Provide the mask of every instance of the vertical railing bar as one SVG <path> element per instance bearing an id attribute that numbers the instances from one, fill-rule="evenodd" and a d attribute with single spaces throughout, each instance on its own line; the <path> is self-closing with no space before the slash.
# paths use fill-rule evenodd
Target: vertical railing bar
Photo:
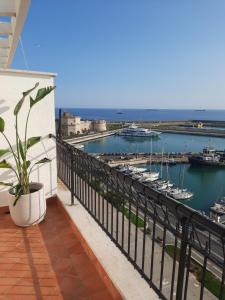
<path id="1" fill-rule="evenodd" d="M 164 269 L 164 265 L 165 249 L 166 233 L 166 227 L 164 227 L 163 232 L 163 239 L 162 250 L 161 263 L 160 278 L 160 288 L 159 286 L 160 291 L 162 290 L 163 274 Z"/>
<path id="2" fill-rule="evenodd" d="M 77 182 L 76 181 L 76 153 L 74 152 L 73 156 L 73 160 L 74 174 L 74 196 L 76 197 Z"/>
<path id="3" fill-rule="evenodd" d="M 136 205 L 136 217 L 135 232 L 135 243 L 134 258 L 135 263 L 137 260 L 137 249 L 138 233 L 138 228 L 139 212 L 139 207 L 137 202 Z"/>
<path id="4" fill-rule="evenodd" d="M 222 276 L 221 280 L 220 293 L 219 298 L 220 300 L 224 300 L 225 298 L 224 284 L 225 278 L 225 242 L 223 237 L 221 240 L 223 255 L 223 261 Z"/>
<path id="5" fill-rule="evenodd" d="M 100 197 L 99 193 L 97 193 L 98 203 L 98 219 L 100 223 Z"/>
<path id="6" fill-rule="evenodd" d="M 119 187 L 118 179 L 116 179 L 116 188 L 118 192 L 119 198 L 119 203 L 116 203 L 116 241 L 118 244 L 118 237 L 119 225 L 118 227 L 119 223 L 119 211 L 121 203 L 121 201 L 120 203 L 121 197 Z"/>
<path id="7" fill-rule="evenodd" d="M 188 285 L 189 281 L 190 263 L 191 259 L 191 252 L 192 248 L 190 244 L 189 246 L 187 259 L 186 270 L 185 286 L 184 289 L 184 300 L 186 300 L 187 296 Z"/>
<path id="8" fill-rule="evenodd" d="M 147 218 L 147 199 L 145 198 L 144 216 L 144 225 L 143 236 L 142 251 L 142 270 L 144 273 L 145 265 L 145 244 L 146 234 Z"/>
<path id="9" fill-rule="evenodd" d="M 71 152 L 71 205 L 74 205 L 74 155 L 72 151 Z"/>
<path id="10" fill-rule="evenodd" d="M 219 299 L 221 300 L 224 300 L 225 298 L 224 286 L 225 276 L 225 263 L 223 269 L 221 284 L 220 291 Z"/>
<path id="11" fill-rule="evenodd" d="M 105 201 L 104 197 L 101 197 L 102 201 L 102 222 L 104 229 L 105 227 L 105 223 L 104 225 L 105 221 Z"/>
<path id="12" fill-rule="evenodd" d="M 83 179 L 84 169 L 84 161 L 81 156 L 80 154 L 81 162 L 81 176 L 82 174 L 81 179 L 81 197 L 83 205 L 86 207 L 84 200 L 84 183 Z"/>
<path id="13" fill-rule="evenodd" d="M 176 234 L 175 236 L 174 246 L 173 261 L 172 274 L 171 285 L 170 300 L 174 299 L 173 298 L 174 288 L 175 275 L 176 267 L 177 251 L 178 238 Z M 179 224 L 177 224 L 176 227 L 176 231 L 179 231 Z"/>
<path id="14" fill-rule="evenodd" d="M 152 282 L 153 275 L 154 263 L 154 257 L 155 243 L 155 239 L 156 223 L 156 207 L 154 207 L 153 227 L 152 238 L 152 242 L 151 257 L 150 275 L 150 281 Z"/>
<path id="15" fill-rule="evenodd" d="M 179 262 L 178 275 L 177 282 L 176 299 L 179 300 L 183 298 L 183 292 L 184 280 L 185 268 L 186 254 L 188 242 L 188 223 L 186 218 L 182 218 L 181 221 L 182 230 L 181 241 L 180 249 Z"/>
<path id="16" fill-rule="evenodd" d="M 109 202 L 106 198 L 106 212 L 107 216 L 106 225 L 107 232 L 109 232 L 109 215 L 108 217 L 109 211 Z M 107 181 L 106 189 L 106 193 L 108 196 L 108 183 Z"/>
<path id="17" fill-rule="evenodd" d="M 131 202 L 129 197 L 129 204 L 128 208 L 129 212 L 128 213 L 128 255 L 130 255 L 130 247 L 131 231 Z"/>
<path id="18" fill-rule="evenodd" d="M 79 191 L 78 195 L 79 193 L 79 198 L 82 204 L 81 195 L 81 162 L 80 155 L 81 154 L 77 153 L 78 157 L 78 160 L 77 158 L 79 168 L 77 169 L 79 170 L 78 175 L 78 183 Z"/>
<path id="19" fill-rule="evenodd" d="M 91 213 L 93 216 L 93 191 L 94 191 L 96 187 L 95 184 L 95 180 L 94 182 L 93 180 L 93 175 L 92 177 L 93 171 L 93 167 L 91 163 L 90 165 L 90 170 L 89 179 L 92 184 L 92 185 L 89 186 L 89 193 L 90 201 Z M 93 181 L 94 183 L 93 185 Z"/>
<path id="20" fill-rule="evenodd" d="M 206 241 L 205 250 L 204 260 L 203 264 L 202 269 L 201 275 L 202 273 L 201 283 L 200 296 L 200 300 L 204 299 L 203 298 L 204 291 L 205 281 L 206 270 L 207 266 L 208 252 L 208 244 Z"/>
<path id="21" fill-rule="evenodd" d="M 85 185 L 86 180 L 85 182 L 86 170 L 86 162 L 82 156 L 83 167 L 84 173 L 84 177 L 82 181 L 83 198 L 83 201 L 86 208 L 87 208 L 86 197 L 85 193 L 85 189 L 86 183 Z"/>
<path id="22" fill-rule="evenodd" d="M 90 189 L 91 185 L 90 178 L 90 163 L 88 159 L 87 170 L 87 182 L 86 180 L 87 184 L 87 189 L 86 194 L 87 198 L 88 208 L 89 213 L 91 213 L 90 206 Z"/>
<path id="23" fill-rule="evenodd" d="M 69 171 L 69 163 L 70 155 L 66 155 L 66 179 L 67 185 L 70 189 Z"/>
<path id="24" fill-rule="evenodd" d="M 125 199 L 123 199 L 122 206 L 122 228 L 121 243 L 122 249 L 124 249 L 124 228 L 125 218 L 124 214 L 125 206 Z"/>

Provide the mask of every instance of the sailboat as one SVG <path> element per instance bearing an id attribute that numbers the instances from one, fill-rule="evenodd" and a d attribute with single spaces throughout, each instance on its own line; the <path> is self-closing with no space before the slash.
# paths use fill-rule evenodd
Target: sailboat
<path id="1" fill-rule="evenodd" d="M 141 174 L 145 176 L 143 176 L 139 179 L 140 182 L 145 183 L 152 182 L 158 179 L 159 179 L 159 172 L 155 172 L 151 171 L 152 159 L 152 138 L 150 144 L 151 145 L 150 158 L 150 170 L 148 173 L 147 171 L 145 175 L 143 174 L 145 173 Z"/>
<path id="2" fill-rule="evenodd" d="M 188 190 L 183 188 L 184 179 L 184 166 L 183 169 L 181 180 L 181 186 L 182 188 L 178 188 L 170 189 L 172 190 L 168 191 L 168 194 L 174 198 L 174 199 L 179 200 L 186 200 L 191 199 L 194 195 L 194 193 L 189 191 Z"/>

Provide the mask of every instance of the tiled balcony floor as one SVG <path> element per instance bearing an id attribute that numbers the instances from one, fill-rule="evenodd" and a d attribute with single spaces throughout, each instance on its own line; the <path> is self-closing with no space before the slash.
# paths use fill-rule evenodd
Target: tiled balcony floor
<path id="1" fill-rule="evenodd" d="M 84 300 L 89 299 L 97 300 L 120 299 L 119 294 L 115 289 L 114 293 L 118 296 L 112 297 L 102 278 L 97 271 L 93 263 L 84 251 L 79 238 L 71 226 L 69 221 L 58 204 L 56 199 L 51 199 L 48 203 L 48 207 L 46 219 L 40 225 L 27 228 L 20 228 L 14 225 L 5 207 L 0 209 L 0 300 L 29 300 L 38 299 L 49 300 L 65 299 L 72 300 Z"/>

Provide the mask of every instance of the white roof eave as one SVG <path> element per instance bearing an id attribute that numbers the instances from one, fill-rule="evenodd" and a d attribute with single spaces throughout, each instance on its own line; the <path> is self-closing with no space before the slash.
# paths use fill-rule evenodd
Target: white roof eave
<path id="1" fill-rule="evenodd" d="M 13 59 L 17 46 L 23 26 L 29 9 L 30 4 L 30 0 L 0 0 L 0 17 L 9 17 L 11 22 L 0 22 L 0 68 L 9 68 Z"/>

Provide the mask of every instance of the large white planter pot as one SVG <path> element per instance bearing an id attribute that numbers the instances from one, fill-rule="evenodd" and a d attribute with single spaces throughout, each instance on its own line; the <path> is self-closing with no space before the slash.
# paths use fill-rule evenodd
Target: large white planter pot
<path id="1" fill-rule="evenodd" d="M 10 214 L 13 220 L 16 225 L 24 227 L 34 225 L 39 223 L 44 219 L 46 212 L 46 202 L 43 184 L 39 183 L 31 183 L 30 186 L 31 190 L 35 190 L 32 193 L 23 195 L 19 198 L 15 206 L 13 206 L 13 204 L 15 200 L 15 196 L 9 192 L 9 206 Z"/>

